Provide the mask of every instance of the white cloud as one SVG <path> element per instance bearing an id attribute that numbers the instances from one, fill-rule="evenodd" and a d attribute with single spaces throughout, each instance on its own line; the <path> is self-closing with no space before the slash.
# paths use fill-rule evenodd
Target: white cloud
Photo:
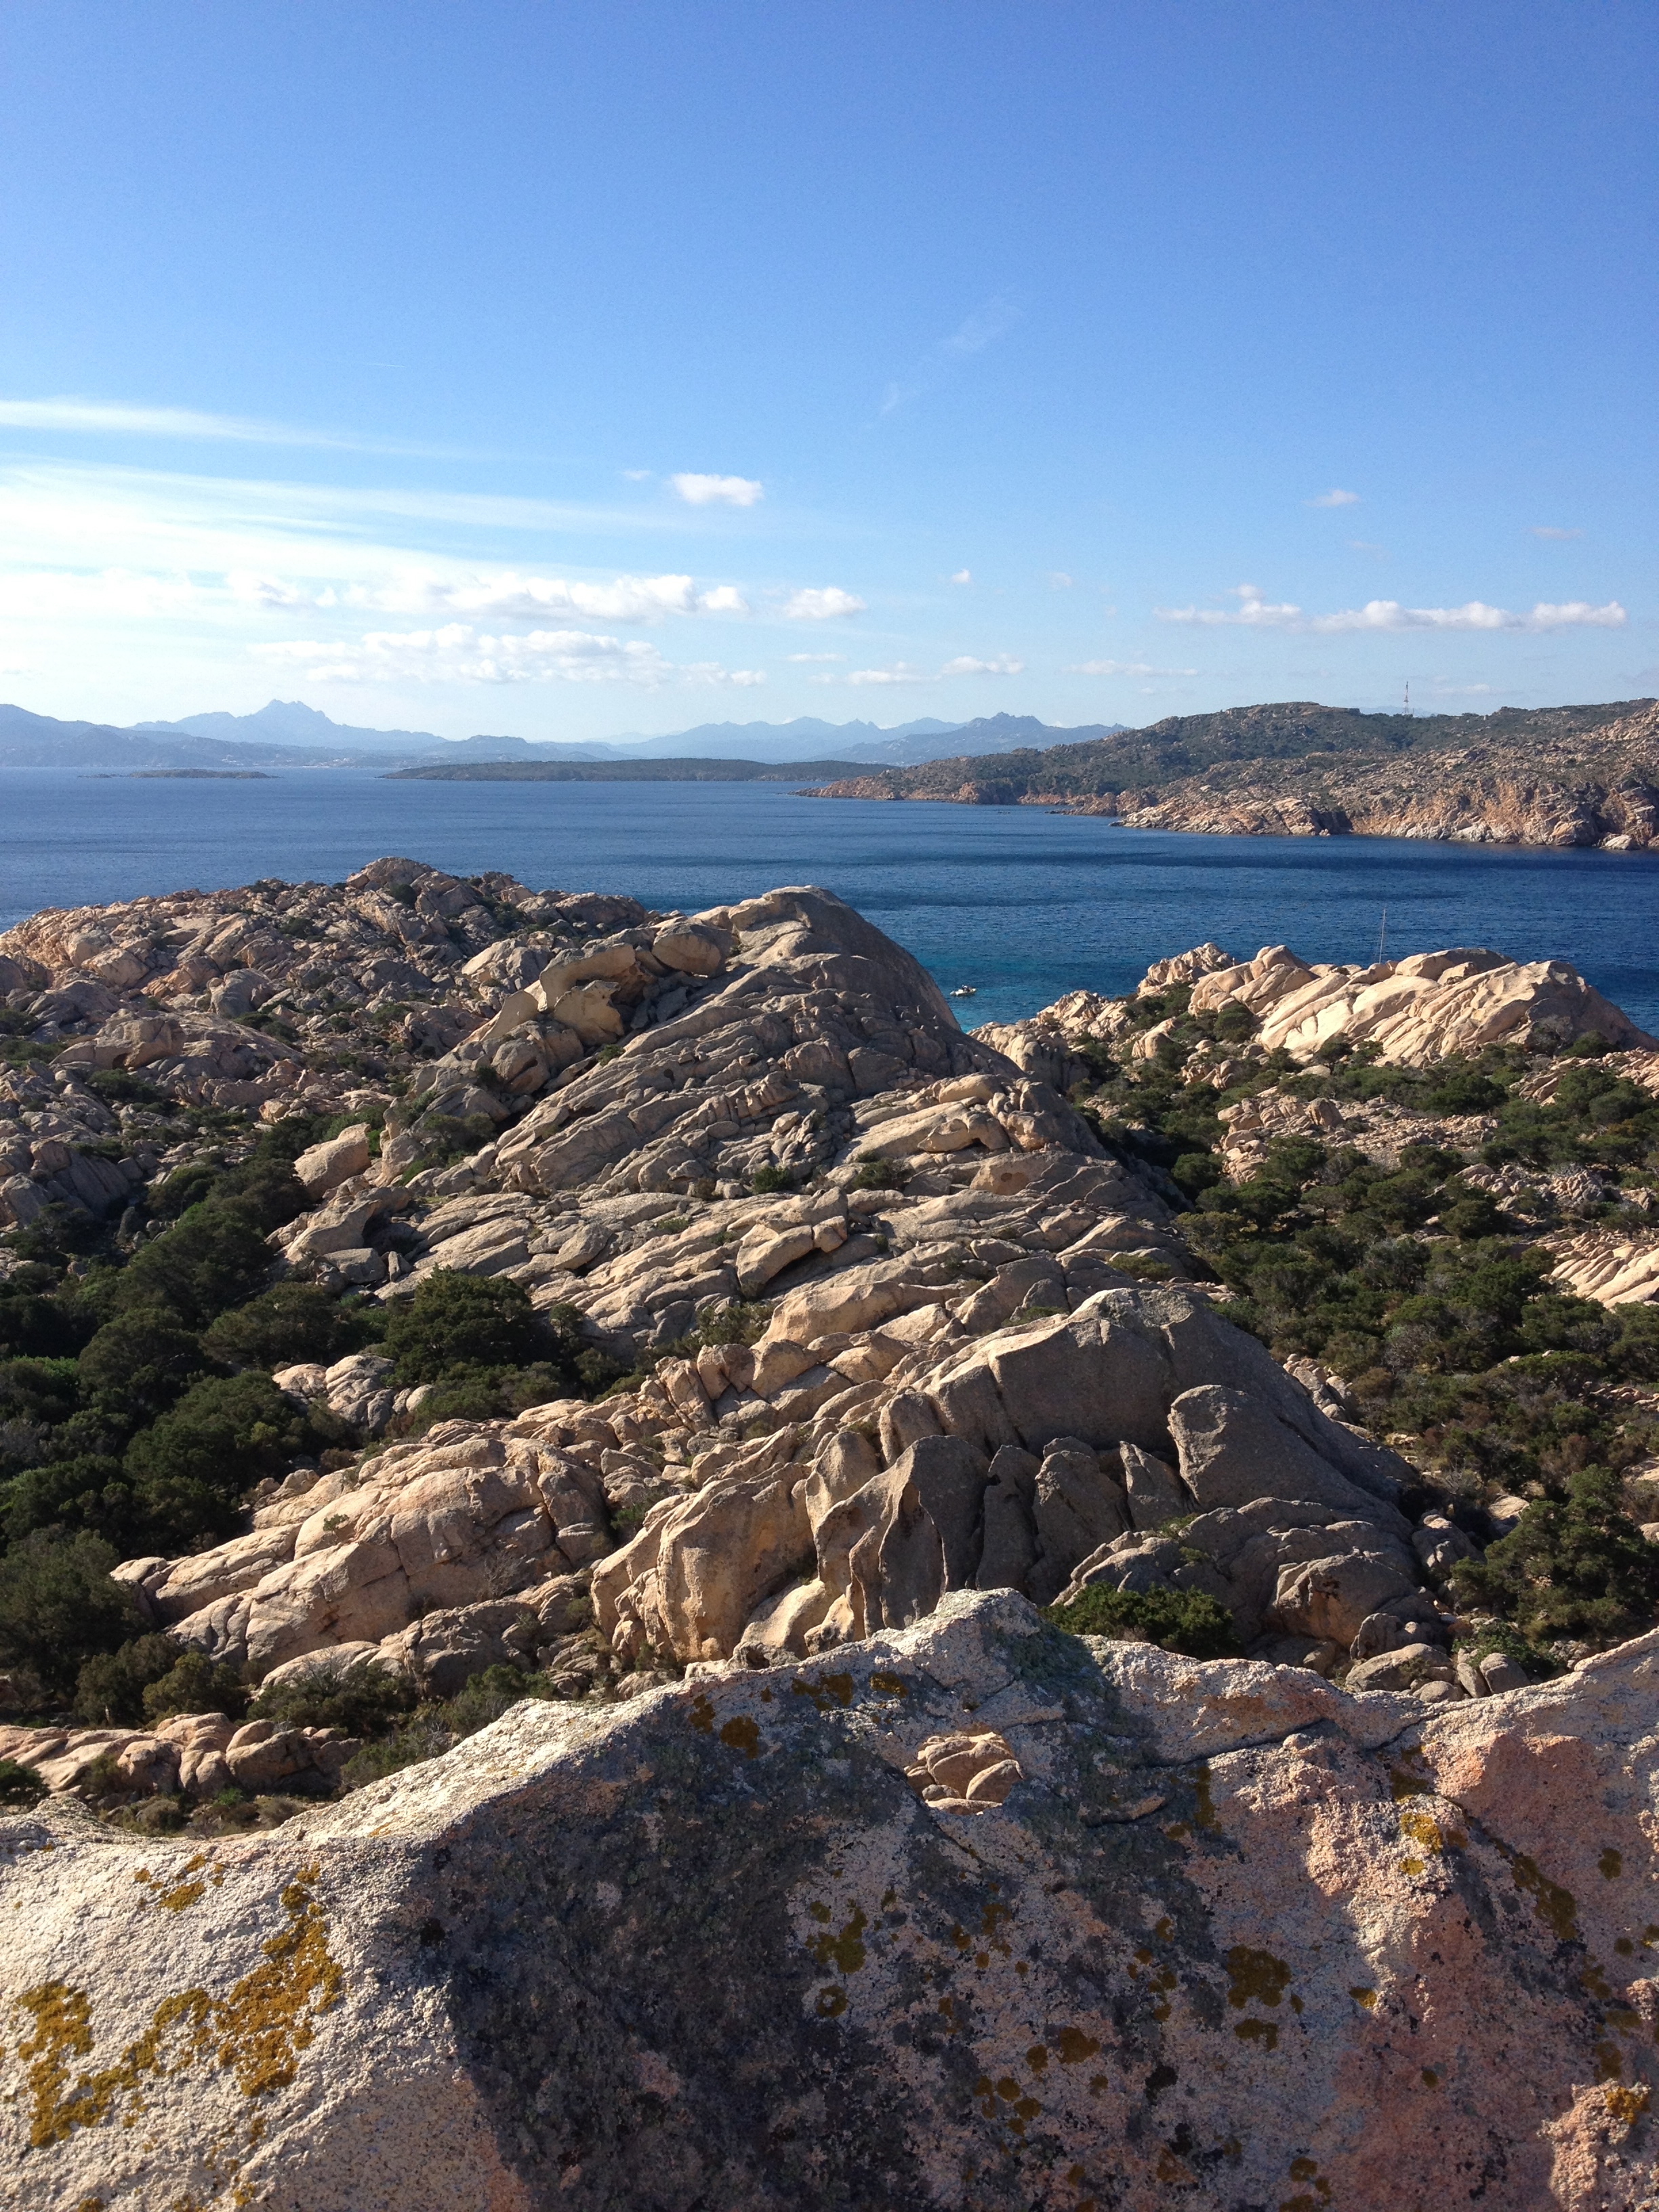
<path id="1" fill-rule="evenodd" d="M 1268 604 L 1256 586 L 1246 585 L 1232 588 L 1241 603 L 1237 609 L 1155 608 L 1159 620 L 1195 626 L 1229 625 L 1322 635 L 1363 632 L 1442 631 L 1546 633 L 1575 627 L 1619 628 L 1627 621 L 1626 611 L 1617 601 L 1597 607 L 1584 602 L 1559 604 L 1538 603 L 1529 612 L 1515 612 L 1474 600 L 1455 608 L 1412 608 L 1393 600 L 1372 599 L 1363 607 L 1311 617 L 1294 604 Z"/>
<path id="2" fill-rule="evenodd" d="M 450 580 L 414 573 L 382 587 L 356 590 L 349 595 L 350 604 L 397 612 L 454 613 L 503 619 L 574 615 L 590 620 L 636 623 L 655 623 L 667 616 L 747 615 L 750 608 L 734 586 L 724 586 L 700 593 L 689 574 L 622 575 L 605 584 L 524 575 L 508 570 L 493 577 Z"/>
<path id="3" fill-rule="evenodd" d="M 987 660 L 969 656 L 959 656 L 945 663 L 939 672 L 941 678 L 964 675 L 1017 675 L 1024 672 L 1024 661 L 1003 654 Z"/>
<path id="4" fill-rule="evenodd" d="M 670 482 L 680 499 L 688 504 L 698 507 L 720 504 L 747 508 L 757 503 L 765 496 L 762 482 L 733 476 L 681 472 L 671 476 Z"/>
<path id="5" fill-rule="evenodd" d="M 1068 573 L 1056 570 L 1048 573 L 1048 580 L 1052 588 L 1063 590 L 1072 588 L 1074 580 Z"/>
<path id="6" fill-rule="evenodd" d="M 1139 662 L 1127 662 L 1112 659 L 1096 659 L 1068 667 L 1062 672 L 1098 677 L 1138 677 L 1185 678 L 1195 677 L 1199 672 L 1192 668 L 1165 668 Z"/>
<path id="7" fill-rule="evenodd" d="M 679 672 L 684 681 L 700 684 L 727 684 L 740 688 L 749 688 L 764 684 L 767 679 L 763 672 L 753 670 L 726 670 L 718 663 L 704 662 L 687 665 Z"/>
<path id="8" fill-rule="evenodd" d="M 645 469 L 630 469 L 621 471 L 624 481 L 635 483 L 649 481 L 654 472 Z"/>
<path id="9" fill-rule="evenodd" d="M 866 611 L 866 601 L 839 587 L 830 586 L 819 588 L 805 587 L 794 592 L 783 609 L 787 618 L 797 620 L 822 620 L 855 615 Z"/>
<path id="10" fill-rule="evenodd" d="M 843 663 L 848 656 L 842 653 L 794 653 L 787 656 L 789 662 L 795 664 L 815 664 Z"/>
<path id="11" fill-rule="evenodd" d="M 952 574 L 950 580 L 951 583 L 960 586 L 970 586 L 974 580 L 971 573 L 968 568 L 964 568 Z"/>
<path id="12" fill-rule="evenodd" d="M 417 456 L 459 458 L 457 449 L 370 438 L 356 434 L 320 431 L 258 419 L 226 416 L 185 408 L 99 402 L 66 396 L 35 400 L 0 398 L 0 427 L 64 433 L 155 437 L 178 441 L 230 442 Z"/>
<path id="13" fill-rule="evenodd" d="M 483 635 L 467 624 L 454 623 L 428 630 L 368 632 L 354 645 L 310 640 L 253 645 L 250 651 L 258 660 L 301 672 L 317 682 L 349 684 L 412 680 L 422 683 L 507 684 L 545 680 L 595 683 L 620 682 L 654 689 L 677 672 L 653 645 L 575 630 L 538 630 L 520 635 Z"/>
<path id="14" fill-rule="evenodd" d="M 845 680 L 853 686 L 884 686 L 919 684 L 930 680 L 926 672 L 900 661 L 890 668 L 858 670 L 851 672 Z"/>
<path id="15" fill-rule="evenodd" d="M 1349 490 L 1334 488 L 1307 501 L 1304 503 L 1313 508 L 1340 508 L 1359 503 L 1359 495 Z"/>
<path id="16" fill-rule="evenodd" d="M 1367 541 L 1354 539 L 1347 541 L 1349 549 L 1380 558 L 1387 558 L 1387 549 L 1381 545 Z"/>
<path id="17" fill-rule="evenodd" d="M 1533 526 L 1529 533 L 1537 538 L 1555 541 L 1569 541 L 1582 538 L 1584 533 L 1582 528 L 1545 526 Z"/>
<path id="18" fill-rule="evenodd" d="M 988 659 L 961 655 L 944 664 L 933 676 L 902 660 L 888 668 L 853 671 L 845 679 L 848 684 L 859 686 L 912 684 L 967 675 L 1017 675 L 1024 672 L 1025 662 L 1004 654 Z"/>

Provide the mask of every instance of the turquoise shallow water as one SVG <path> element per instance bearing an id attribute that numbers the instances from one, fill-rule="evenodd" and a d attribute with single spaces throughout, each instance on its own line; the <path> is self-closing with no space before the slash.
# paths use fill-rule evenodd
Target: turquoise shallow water
<path id="1" fill-rule="evenodd" d="M 406 854 L 463 874 L 501 867 L 538 888 L 628 890 L 653 906 L 696 908 L 793 881 L 825 884 L 918 955 L 945 988 L 972 983 L 978 995 L 957 1007 L 965 1025 L 1027 1014 L 1073 987 L 1121 992 L 1156 958 L 1210 938 L 1242 957 L 1280 940 L 1310 959 L 1371 959 L 1385 903 L 1391 953 L 1483 944 L 1521 958 L 1567 958 L 1644 1026 L 1659 1030 L 1659 857 L 1586 852 L 1547 853 L 1374 840 L 1234 839 L 1135 832 L 1035 810 L 805 800 L 782 786 L 493 785 L 389 782 L 370 773 L 311 771 L 262 782 L 107 781 L 52 771 L 0 770 L 0 927 L 43 906 L 98 902 L 186 887 L 222 887 L 269 876 L 336 881 L 380 854 Z"/>

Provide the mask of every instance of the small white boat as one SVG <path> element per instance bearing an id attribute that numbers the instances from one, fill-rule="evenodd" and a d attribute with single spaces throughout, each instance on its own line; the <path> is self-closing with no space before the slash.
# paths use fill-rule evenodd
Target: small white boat
<path id="1" fill-rule="evenodd" d="M 946 994 L 952 999 L 967 999 L 976 995 L 976 987 L 970 986 L 957 987 Z"/>

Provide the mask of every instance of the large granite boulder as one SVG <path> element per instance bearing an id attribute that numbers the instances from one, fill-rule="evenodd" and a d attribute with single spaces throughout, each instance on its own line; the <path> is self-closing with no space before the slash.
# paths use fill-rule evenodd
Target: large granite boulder
<path id="1" fill-rule="evenodd" d="M 1060 1638 L 1017 1597 L 953 1595 L 926 1621 L 803 1668 L 720 1668 L 604 1712 L 525 1705 L 447 1756 L 260 1835 L 200 1845 L 101 1832 L 65 1805 L 0 1824 L 1 2158 L 19 2212 L 86 2205 L 268 2205 L 275 2212 L 922 2212 L 922 2208 L 1368 2206 L 1476 2202 L 1495 2212 L 1637 2212 L 1654 2201 L 1655 1997 L 1646 1966 L 1655 1913 L 1653 1692 L 1659 1638 L 1629 1644 L 1554 1684 L 1430 1712 L 1406 1694 L 1343 1695 L 1309 1674 Z"/>

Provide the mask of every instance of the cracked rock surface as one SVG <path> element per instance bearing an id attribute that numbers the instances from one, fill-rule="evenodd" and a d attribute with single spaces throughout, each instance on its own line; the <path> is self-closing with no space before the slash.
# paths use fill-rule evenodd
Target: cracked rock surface
<path id="1" fill-rule="evenodd" d="M 288 2212 L 729 2208 L 1125 2207 L 1477 2203 L 1509 2211 L 1634 2212 L 1654 2201 L 1648 2105 L 1655 2071 L 1654 1694 L 1659 1637 L 1632 1642 L 1554 1682 L 1430 1713 L 1403 1694 L 1346 1695 L 1301 1670 L 1214 1663 L 1058 1635 L 1017 1595 L 957 1593 L 919 1625 L 795 1667 L 719 1666 L 606 1712 L 525 1705 L 450 1754 L 260 1836 L 207 1845 L 112 1836 L 61 1804 L 0 1827 L 6 2020 L 0 2129 L 12 2202 L 28 2207 L 261 2203 Z"/>

